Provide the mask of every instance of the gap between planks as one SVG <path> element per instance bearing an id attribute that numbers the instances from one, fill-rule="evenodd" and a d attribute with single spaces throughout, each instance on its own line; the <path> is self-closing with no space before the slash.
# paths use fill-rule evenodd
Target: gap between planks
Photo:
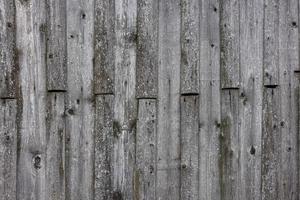
<path id="1" fill-rule="evenodd" d="M 276 88 L 280 85 L 275 84 L 277 85 L 264 85 L 265 88 Z"/>
<path id="2" fill-rule="evenodd" d="M 46 92 L 51 93 L 63 93 L 68 91 L 66 90 L 49 90 Z"/>

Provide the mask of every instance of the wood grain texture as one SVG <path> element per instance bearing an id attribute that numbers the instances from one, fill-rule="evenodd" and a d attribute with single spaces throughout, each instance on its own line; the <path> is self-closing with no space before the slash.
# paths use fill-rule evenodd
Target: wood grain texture
<path id="1" fill-rule="evenodd" d="M 300 79 L 299 74 L 293 74 L 295 75 L 291 75 L 291 104 L 292 108 L 297 108 L 291 110 L 291 114 L 295 116 L 291 122 L 291 127 L 293 127 L 292 129 L 296 130 L 296 132 L 299 132 L 299 125 L 298 127 L 299 119 L 299 109 L 300 89 L 299 87 L 300 83 Z M 298 163 L 296 172 L 292 172 L 290 173 L 296 174 L 298 173 L 297 185 L 299 185 L 299 163 Z M 299 159 L 299 148 L 297 148 L 293 150 L 295 151 L 296 149 L 296 160 Z M 296 199 L 300 197 L 300 195 L 299 191 L 298 191 L 295 196 Z M 288 149 L 289 151 L 289 148 Z"/>
<path id="2" fill-rule="evenodd" d="M 6 99 L 4 100 L 0 100 L 0 133 L 1 137 L 0 148 L 0 159 L 1 163 L 0 170 L 0 195 L 1 199 L 6 200 L 12 200 L 16 199 L 16 184 L 17 178 L 16 174 L 17 170 L 16 168 L 17 160 L 17 104 L 16 100 L 10 99 Z"/>
<path id="3" fill-rule="evenodd" d="M 265 1 L 264 12 L 264 85 L 278 85 L 279 79 L 279 43 L 279 0 L 267 0 Z"/>
<path id="4" fill-rule="evenodd" d="M 158 72 L 158 20 L 159 0 L 141 0 L 137 2 L 137 50 L 136 83 L 136 98 L 157 98 Z"/>
<path id="5" fill-rule="evenodd" d="M 240 182 L 241 184 L 240 175 L 241 171 L 240 164 L 240 138 L 239 115 L 239 89 L 230 89 L 228 90 L 223 90 L 221 97 L 221 133 L 219 138 L 220 142 L 220 156 L 219 160 L 220 176 L 220 191 L 221 199 L 227 200 L 232 199 L 241 199 L 241 191 Z"/>
<path id="6" fill-rule="evenodd" d="M 68 91 L 66 95 L 66 181 L 66 200 L 71 200 L 93 199 L 93 184 L 94 172 L 93 168 L 94 160 L 94 114 L 93 77 L 93 42 L 94 34 L 93 30 L 94 14 L 94 0 L 67 0 L 67 44 L 68 58 L 67 69 L 68 73 L 67 80 Z"/>
<path id="7" fill-rule="evenodd" d="M 17 52 L 16 49 L 16 24 L 15 19 L 16 13 L 15 2 L 11 0 L 9 1 L 0 1 L 0 29 L 1 27 L 0 36 L 0 98 L 16 98 L 16 91 L 18 82 L 18 75 L 19 67 L 16 61 Z"/>
<path id="8" fill-rule="evenodd" d="M 46 0 L 47 8 L 46 7 L 47 14 L 47 21 L 46 26 L 42 27 L 45 31 L 47 35 L 46 37 L 47 43 L 47 53 L 46 57 L 47 63 L 47 87 L 48 91 L 65 91 L 67 84 L 66 85 L 67 77 L 67 59 L 66 36 L 67 38 L 66 31 L 66 0 L 57 1 L 53 0 Z"/>
<path id="9" fill-rule="evenodd" d="M 115 5 L 114 1 L 108 0 L 94 0 L 94 11 L 95 15 L 93 23 L 94 23 L 94 94 L 114 94 L 114 80 L 115 60 L 114 55 L 115 51 Z"/>
<path id="10" fill-rule="evenodd" d="M 47 97 L 48 99 L 47 119 L 46 152 L 46 183 L 47 187 L 45 199 L 53 200 L 51 199 L 64 200 L 65 198 L 65 135 L 66 131 L 65 126 L 65 93 L 61 92 L 56 92 L 52 93 L 49 93 Z"/>
<path id="11" fill-rule="evenodd" d="M 95 104 L 96 108 L 95 113 L 95 134 L 94 138 L 95 144 L 94 156 L 95 154 L 94 168 L 95 172 L 94 189 L 94 199 L 104 200 L 107 199 L 112 199 L 113 193 L 111 190 L 113 186 L 113 179 L 112 181 L 113 169 L 112 163 L 113 155 L 113 141 L 114 137 L 113 122 L 113 111 L 114 95 L 98 95 L 95 100 Z"/>
<path id="12" fill-rule="evenodd" d="M 98 199 L 129 200 L 151 199 L 164 200 L 194 199 L 201 200 L 296 200 L 300 198 L 299 158 L 299 89 L 300 85 L 299 50 L 299 0 L 133 0 L 2 0 L 0 4 L 0 158 L 0 199 L 7 200 L 94 200 Z"/>
<path id="13" fill-rule="evenodd" d="M 236 0 L 231 1 L 227 0 L 221 0 L 220 3 L 220 53 L 221 59 L 221 88 L 238 88 L 240 79 L 239 77 L 240 73 L 240 62 L 239 51 L 240 45 L 239 34 L 240 30 L 239 19 L 240 14 L 239 5 L 240 1 Z"/>
<path id="14" fill-rule="evenodd" d="M 181 96 L 181 115 L 180 119 L 181 129 L 180 127 L 181 133 L 180 143 L 181 147 L 181 192 L 181 199 L 187 199 L 194 200 L 199 199 L 199 169 L 198 171 L 199 163 L 199 152 L 198 148 L 199 138 L 199 114 L 198 110 L 199 104 L 199 95 L 193 95 L 189 96 Z"/>
<path id="15" fill-rule="evenodd" d="M 199 21 L 200 19 L 199 15 L 200 9 L 200 1 L 196 0 L 181 0 L 181 60 L 181 94 L 195 94 L 199 93 L 199 81 L 198 77 L 199 71 L 199 39 L 200 25 Z"/>
<path id="16" fill-rule="evenodd" d="M 134 189 L 135 146 L 136 132 L 135 134 L 137 114 L 136 88 L 136 35 L 137 27 L 136 29 L 137 17 L 137 0 L 119 0 L 115 2 L 115 11 L 116 15 L 115 20 L 116 41 L 115 58 L 115 88 L 114 117 L 115 136 L 113 141 L 114 157 L 112 164 L 114 170 L 113 179 L 114 184 L 113 188 L 115 193 L 120 195 L 124 199 L 133 199 Z"/>
<path id="17" fill-rule="evenodd" d="M 200 80 L 199 111 L 199 199 L 203 200 L 210 199 L 220 200 L 219 167 L 216 163 L 218 163 L 220 150 L 219 149 L 219 139 L 221 118 L 221 109 L 220 100 L 221 96 L 220 89 L 220 49 L 219 8 L 219 0 L 201 0 L 200 27 L 200 76 L 199 74 Z"/>
<path id="18" fill-rule="evenodd" d="M 273 199 L 279 199 L 280 187 L 280 160 L 281 144 L 280 146 L 281 137 L 279 123 L 280 125 L 280 103 L 279 88 L 265 88 L 264 93 L 263 111 L 263 115 L 262 144 L 262 166 L 261 170 L 262 180 L 262 199 L 266 200 Z"/>
<path id="19" fill-rule="evenodd" d="M 18 27 L 16 36 L 20 69 L 20 89 L 19 106 L 18 117 L 20 121 L 18 123 L 18 148 L 17 171 L 17 199 L 21 200 L 26 199 L 37 200 L 45 198 L 46 190 L 46 133 L 46 57 L 46 35 L 43 28 L 46 22 L 46 18 L 45 14 L 46 6 L 44 1 L 16 1 L 16 26 Z"/>
<path id="20" fill-rule="evenodd" d="M 136 178 L 135 187 L 135 192 L 138 199 L 146 199 L 153 200 L 157 199 L 156 196 L 156 171 L 157 173 L 156 164 L 156 153 L 157 149 L 156 145 L 157 133 L 156 123 L 157 119 L 157 104 L 155 99 L 140 99 L 138 103 L 138 117 L 137 121 L 136 142 L 136 165 L 135 174 Z"/>
<path id="21" fill-rule="evenodd" d="M 279 65 L 280 105 L 281 109 L 280 114 L 280 124 L 279 126 L 281 138 L 280 142 L 281 148 L 279 160 L 280 160 L 280 176 L 279 199 L 297 199 L 299 195 L 298 185 L 299 181 L 297 177 L 299 176 L 298 165 L 298 153 L 297 142 L 299 133 L 298 128 L 295 122 L 299 118 L 295 111 L 298 110 L 297 103 L 297 99 L 294 98 L 295 92 L 293 88 L 300 83 L 298 81 L 294 76 L 293 70 L 295 66 L 299 66 L 299 57 L 294 51 L 298 49 L 299 43 L 293 42 L 298 39 L 298 34 L 294 34 L 297 31 L 298 1 L 291 1 L 287 2 L 285 1 L 280 3 L 279 12 Z"/>
<path id="22" fill-rule="evenodd" d="M 241 85 L 239 93 L 240 145 L 240 149 L 241 153 L 240 158 L 241 178 L 241 182 L 240 186 L 241 190 L 241 199 L 254 199 L 258 200 L 261 199 L 261 192 L 260 188 L 261 182 L 261 160 L 262 126 L 262 112 L 263 90 L 263 6 L 263 2 L 259 0 L 251 1 L 244 1 L 240 1 L 240 53 L 240 81 Z"/>
<path id="23" fill-rule="evenodd" d="M 180 198 L 180 123 L 180 56 L 181 52 L 180 41 L 180 9 L 180 0 L 174 0 L 172 1 L 160 1 L 159 9 L 159 58 L 160 62 L 158 68 L 158 72 L 159 76 L 158 81 L 158 93 L 157 130 L 157 174 L 156 199 L 177 200 Z"/>

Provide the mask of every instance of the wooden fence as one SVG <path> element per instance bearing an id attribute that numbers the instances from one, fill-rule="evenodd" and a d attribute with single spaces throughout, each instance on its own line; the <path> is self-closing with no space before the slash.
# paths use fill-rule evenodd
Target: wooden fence
<path id="1" fill-rule="evenodd" d="M 299 200 L 299 41 L 299 0 L 0 0 L 0 200 L 9 200 L 199 200 Z"/>

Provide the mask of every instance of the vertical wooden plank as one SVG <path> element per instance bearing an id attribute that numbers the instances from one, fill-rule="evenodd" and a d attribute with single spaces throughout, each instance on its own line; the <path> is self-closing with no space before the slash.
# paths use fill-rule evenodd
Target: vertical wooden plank
<path id="1" fill-rule="evenodd" d="M 219 159 L 220 175 L 221 199 L 227 200 L 236 199 L 241 199 L 240 190 L 240 142 L 239 119 L 239 90 L 235 89 L 231 89 L 229 90 L 222 90 L 221 101 L 221 124 L 220 145 L 220 161 Z"/>
<path id="2" fill-rule="evenodd" d="M 199 25 L 200 25 L 199 21 L 200 1 L 196 0 L 181 0 L 181 94 L 189 94 L 187 93 L 195 94 L 199 93 L 199 81 L 198 77 L 199 71 L 199 35 L 200 29 Z"/>
<path id="3" fill-rule="evenodd" d="M 114 140 L 114 158 L 111 164 L 112 164 L 114 173 L 113 179 L 114 183 L 114 193 L 119 195 L 124 199 L 133 199 L 134 182 L 133 178 L 134 176 L 135 154 L 135 133 L 137 113 L 137 105 L 135 97 L 136 78 L 136 33 L 137 11 L 137 0 L 117 0 L 115 3 L 115 27 L 116 35 L 115 64 L 115 92 L 114 115 L 114 123 L 116 132 Z"/>
<path id="4" fill-rule="evenodd" d="M 291 107 L 294 109 L 291 109 L 291 115 L 294 116 L 291 121 L 291 130 L 296 132 L 299 133 L 299 126 L 300 120 L 299 122 L 300 116 L 299 110 L 300 106 L 300 77 L 299 73 L 295 73 L 295 74 L 291 76 L 292 81 L 291 82 L 291 100 L 292 98 Z M 299 155 L 299 149 L 298 147 L 299 143 L 297 143 L 296 148 L 295 146 L 293 152 L 295 155 L 293 156 L 296 156 L 296 161 L 298 158 L 298 162 L 300 158 Z M 294 174 L 298 173 L 297 185 L 299 185 L 300 181 L 299 176 L 299 161 L 297 164 L 297 170 Z M 295 195 L 295 197 L 296 199 L 300 197 L 300 192 L 298 191 Z M 295 141 L 298 142 L 298 141 L 299 140 Z M 289 149 L 290 148 L 286 149 L 289 150 Z"/>
<path id="5" fill-rule="evenodd" d="M 294 92 L 292 88 L 295 84 L 299 84 L 297 80 L 294 77 L 294 71 L 299 65 L 299 55 L 298 48 L 299 42 L 294 42 L 298 40 L 298 21 L 297 23 L 298 15 L 298 1 L 294 0 L 289 1 L 280 1 L 279 6 L 279 76 L 280 92 L 279 96 L 281 97 L 280 105 L 281 109 L 280 118 L 280 128 L 281 141 L 280 139 L 281 149 L 278 161 L 280 164 L 280 174 L 279 199 L 298 199 L 299 191 L 299 182 L 298 178 L 299 173 L 298 168 L 298 137 L 297 122 L 297 114 L 293 111 L 298 109 L 293 98 Z"/>
<path id="6" fill-rule="evenodd" d="M 240 157 L 241 179 L 241 183 L 239 187 L 241 188 L 241 199 L 261 200 L 261 156 L 262 120 L 263 79 L 263 11 L 264 5 L 262 1 L 258 0 L 250 1 L 242 0 L 240 3 L 240 64 L 240 77 L 241 89 L 239 94 L 240 130 L 241 153 Z"/>
<path id="7" fill-rule="evenodd" d="M 159 0 L 141 0 L 137 2 L 137 55 L 136 78 L 136 98 L 157 98 L 157 90 L 158 68 L 158 32 L 159 6 L 158 8 Z"/>
<path id="8" fill-rule="evenodd" d="M 198 95 L 194 95 L 190 96 L 181 96 L 181 114 L 180 121 L 181 129 L 180 127 L 181 133 L 180 147 L 181 149 L 181 199 L 186 199 L 195 200 L 199 199 L 199 154 L 198 146 L 199 140 L 199 118 L 198 113 L 199 115 L 198 108 L 199 104 Z"/>
<path id="9" fill-rule="evenodd" d="M 16 35 L 15 12 L 15 1 L 1 1 L 0 4 L 0 62 L 0 98 L 14 98 L 16 94 L 16 89 L 18 73 L 19 69 L 15 59 L 16 59 L 15 39 Z"/>
<path id="10" fill-rule="evenodd" d="M 220 83 L 217 81 L 201 81 L 200 84 L 201 89 L 200 91 L 202 95 L 200 96 L 199 111 L 199 130 L 200 128 L 199 135 L 199 199 L 203 200 L 210 199 L 221 199 L 220 188 L 220 179 L 221 181 L 220 173 L 220 169 L 218 163 L 220 155 L 219 140 L 221 119 L 220 118 Z"/>
<path id="11" fill-rule="evenodd" d="M 264 11 L 264 42 L 263 40 L 264 46 L 264 84 L 265 86 L 272 85 L 278 85 L 279 83 L 279 69 L 278 67 L 279 57 L 278 51 L 279 51 L 278 47 L 279 35 L 278 25 L 279 21 L 279 0 L 265 0 Z"/>
<path id="12" fill-rule="evenodd" d="M 219 137 L 220 133 L 221 113 L 220 96 L 221 98 L 220 87 L 220 46 L 219 7 L 219 0 L 201 0 L 200 17 L 200 73 L 200 86 L 199 107 L 199 130 L 200 128 L 199 137 L 199 199 L 204 200 L 211 199 L 220 200 L 220 181 L 218 161 L 219 157 Z"/>
<path id="13" fill-rule="evenodd" d="M 16 119 L 17 109 L 17 104 L 16 100 L 10 99 L 0 100 L 0 134 L 1 138 L 0 147 L 0 159 L 1 163 L 0 170 L 0 195 L 1 199 L 6 200 L 15 200 L 17 195 L 16 190 L 16 183 L 17 177 L 16 179 L 17 151 L 17 123 Z"/>
<path id="14" fill-rule="evenodd" d="M 65 130 L 65 109 L 64 105 L 65 99 L 65 93 L 59 92 L 52 93 L 48 93 L 47 128 L 46 143 L 47 141 L 46 154 L 46 186 L 47 184 L 46 198 L 44 199 L 50 200 L 54 199 L 61 200 L 65 200 Z"/>
<path id="15" fill-rule="evenodd" d="M 95 194 L 94 199 L 101 200 L 112 199 L 113 189 L 112 176 L 113 170 L 112 172 L 113 166 L 112 167 L 113 139 L 114 135 L 113 130 L 113 111 L 114 95 L 97 95 L 95 101 L 95 138 L 94 136 L 95 144 L 95 158 L 94 162 L 95 170 L 94 190 Z"/>
<path id="16" fill-rule="evenodd" d="M 114 94 L 114 80 L 115 60 L 114 56 L 115 42 L 115 32 L 114 28 L 115 20 L 115 1 L 107 0 L 95 0 L 94 9 L 95 14 L 94 25 L 94 78 L 94 94 Z"/>
<path id="17" fill-rule="evenodd" d="M 47 0 L 47 24 L 45 28 L 47 35 L 47 53 L 46 57 L 47 63 L 47 87 L 48 91 L 62 91 L 66 90 L 67 66 L 66 29 L 66 0 L 54 1 L 56 0 Z"/>
<path id="18" fill-rule="evenodd" d="M 281 181 L 279 176 L 280 170 L 280 163 L 279 156 L 282 149 L 280 144 L 281 138 L 279 125 L 280 121 L 280 111 L 279 92 L 278 88 L 265 88 L 264 91 L 263 113 L 263 117 L 262 147 L 262 166 L 261 170 L 262 176 L 262 199 L 265 200 L 275 199 L 279 199 L 279 185 Z"/>
<path id="19" fill-rule="evenodd" d="M 92 59 L 94 54 L 93 51 L 93 43 L 94 33 L 93 29 L 94 15 L 94 0 L 67 0 L 67 32 L 68 70 L 67 81 L 68 88 L 66 104 L 66 112 L 67 116 L 66 121 L 66 186 L 66 199 L 71 200 L 93 199 L 93 182 L 94 172 L 93 168 L 94 162 L 94 123 L 93 90 L 93 63 Z"/>
<path id="20" fill-rule="evenodd" d="M 46 48 L 46 36 L 44 27 L 46 22 L 45 12 L 46 8 L 45 1 L 25 1 L 16 1 L 16 21 L 17 33 L 16 37 L 20 69 L 20 94 L 19 104 L 20 108 L 19 115 L 20 121 L 18 126 L 19 130 L 18 137 L 18 149 L 17 172 L 17 199 L 25 199 L 38 200 L 46 198 L 46 171 L 45 167 L 46 161 L 45 157 L 46 145 L 46 64 L 45 60 Z"/>
<path id="21" fill-rule="evenodd" d="M 291 27 L 289 30 L 289 47 L 290 45 L 289 52 L 289 58 L 293 64 L 291 67 L 294 72 L 298 71 L 299 73 L 300 69 L 300 66 L 295 64 L 295 63 L 299 62 L 299 53 L 298 55 L 299 49 L 299 42 L 295 42 L 295 41 L 299 41 L 294 39 L 296 38 L 299 38 L 299 16 L 300 18 L 299 11 L 299 4 L 300 6 L 299 0 L 297 1 L 293 0 L 291 4 L 290 2 L 288 5 L 289 9 L 289 15 L 287 23 Z"/>
<path id="22" fill-rule="evenodd" d="M 221 55 L 221 88 L 238 88 L 239 84 L 240 64 L 239 49 L 240 45 L 239 34 L 240 30 L 239 29 L 239 2 L 241 1 L 235 0 L 220 0 L 220 41 L 221 45 L 220 49 Z"/>
<path id="23" fill-rule="evenodd" d="M 156 144 L 157 133 L 156 128 L 157 119 L 156 106 L 156 99 L 140 99 L 138 103 L 138 118 L 137 122 L 136 143 L 136 168 L 135 175 L 137 180 L 136 187 L 137 199 L 142 199 L 153 200 L 157 199 L 155 190 L 156 186 L 156 149 L 157 151 Z"/>
<path id="24" fill-rule="evenodd" d="M 156 199 L 177 200 L 180 198 L 180 55 L 181 51 L 180 40 L 180 21 L 181 17 L 180 10 L 180 0 L 171 0 L 169 1 L 159 1 L 159 61 L 158 72 L 159 76 L 158 83 L 158 109 L 157 113 L 158 117 L 157 124 L 157 174 Z"/>

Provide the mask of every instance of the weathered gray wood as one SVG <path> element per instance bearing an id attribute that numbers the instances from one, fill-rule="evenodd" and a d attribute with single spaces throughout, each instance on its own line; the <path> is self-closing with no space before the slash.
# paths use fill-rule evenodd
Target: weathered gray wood
<path id="1" fill-rule="evenodd" d="M 0 133 L 1 137 L 0 148 L 0 160 L 1 164 L 0 169 L 0 198 L 4 200 L 15 200 L 17 195 L 16 190 L 16 184 L 17 176 L 16 178 L 17 154 L 17 120 L 16 116 L 17 112 L 17 104 L 16 100 L 10 99 L 6 99 L 4 100 L 0 100 Z"/>
<path id="2" fill-rule="evenodd" d="M 220 116 L 221 116 L 220 106 L 220 46 L 219 13 L 219 0 L 201 0 L 200 27 L 200 76 L 199 117 L 199 195 L 199 199 L 202 200 L 212 199 L 216 200 L 220 200 L 219 167 L 218 165 L 219 153 Z"/>
<path id="3" fill-rule="evenodd" d="M 2 0 L 0 4 L 0 134 L 0 158 L 3 162 L 0 166 L 0 195 L 3 199 L 37 200 L 42 199 L 82 200 L 105 199 L 154 199 L 247 200 L 300 199 L 299 158 L 299 71 L 299 0 L 282 1 L 278 0 L 190 0 L 59 0 Z"/>
<path id="4" fill-rule="evenodd" d="M 159 0 L 138 0 L 137 3 L 137 55 L 136 78 L 136 98 L 157 98 L 158 72 L 158 32 L 159 6 L 158 8 Z"/>
<path id="5" fill-rule="evenodd" d="M 52 93 L 49 93 L 48 96 L 47 123 L 46 148 L 46 183 L 47 187 L 46 195 L 45 199 L 50 200 L 54 199 L 61 200 L 65 200 L 65 131 L 65 93 L 61 92 L 56 92 Z"/>
<path id="6" fill-rule="evenodd" d="M 202 95 L 200 95 L 199 106 L 199 172 L 199 199 L 203 200 L 210 199 L 221 199 L 220 190 L 220 169 L 218 163 L 220 155 L 219 141 L 220 129 L 220 87 L 220 81 L 201 81 L 200 84 L 201 89 L 200 91 Z"/>
<path id="7" fill-rule="evenodd" d="M 67 67 L 67 63 L 66 32 L 66 0 L 62 0 L 58 1 L 54 0 L 47 0 L 47 24 L 44 28 L 47 34 L 47 53 L 46 57 L 47 61 L 47 89 L 50 91 L 62 91 L 66 90 Z"/>
<path id="8" fill-rule="evenodd" d="M 279 53 L 279 48 L 278 44 L 279 40 L 279 31 L 278 27 L 279 23 L 279 0 L 267 0 L 265 1 L 264 10 L 264 64 L 264 85 L 268 86 L 269 85 L 278 85 L 279 77 L 279 62 Z"/>
<path id="9" fill-rule="evenodd" d="M 94 193 L 95 191 L 94 199 L 101 200 L 112 199 L 113 191 L 113 179 L 112 174 L 113 164 L 112 166 L 113 144 L 114 133 L 113 130 L 113 111 L 114 95 L 97 95 L 95 101 L 95 105 L 96 109 L 95 112 L 95 135 L 94 139 L 95 143 L 95 147 L 94 154 L 95 152 L 94 171 L 95 169 L 94 176 Z"/>
<path id="10" fill-rule="evenodd" d="M 199 24 L 200 1 L 196 0 L 181 0 L 181 94 L 197 94 L 199 91 L 199 81 L 198 77 L 199 71 L 199 42 L 200 22 Z"/>
<path id="11" fill-rule="evenodd" d="M 92 199 L 94 186 L 93 184 L 94 172 L 93 168 L 94 162 L 94 120 L 93 89 L 93 42 L 94 38 L 93 34 L 94 12 L 94 0 L 67 0 L 67 32 L 68 70 L 67 81 L 68 89 L 66 103 L 66 170 L 66 200 L 73 200 Z"/>
<path id="12" fill-rule="evenodd" d="M 115 43 L 115 1 L 107 0 L 94 0 L 95 7 L 94 10 L 95 15 L 94 24 L 94 38 L 95 36 L 94 45 L 94 94 L 114 94 L 114 81 L 115 59 L 114 55 Z M 86 16 L 81 13 L 81 17 Z"/>
<path id="13" fill-rule="evenodd" d="M 16 33 L 15 14 L 15 2 L 11 0 L 10 1 L 6 0 L 0 2 L 0 30 L 1 28 L 0 35 L 0 98 L 14 98 L 16 95 L 17 82 L 19 67 L 16 62 L 16 58 L 17 54 L 15 46 L 16 46 L 15 42 Z"/>
<path id="14" fill-rule="evenodd" d="M 241 173 L 240 166 L 240 139 L 239 116 L 239 89 L 228 89 L 226 90 L 222 90 L 221 101 L 221 133 L 219 137 L 220 141 L 220 156 L 219 160 L 220 174 L 220 185 L 221 199 L 227 200 L 236 199 L 241 199 L 240 174 Z"/>
<path id="15" fill-rule="evenodd" d="M 175 200 L 179 200 L 180 196 L 180 55 L 181 51 L 180 42 L 180 20 L 181 16 L 180 11 L 180 0 L 173 0 L 169 1 L 160 1 L 159 8 L 159 58 L 158 75 L 159 73 L 158 85 L 157 130 L 157 170 L 156 199 Z"/>
<path id="16" fill-rule="evenodd" d="M 291 106 L 293 108 L 297 108 L 291 110 L 291 115 L 295 116 L 290 123 L 292 128 L 292 130 L 296 130 L 296 132 L 299 132 L 299 123 L 300 117 L 299 119 L 300 113 L 299 114 L 300 96 L 300 75 L 299 73 L 295 73 L 297 74 L 291 75 L 291 101 L 292 99 Z M 300 181 L 299 173 L 299 164 L 298 162 L 297 168 L 297 172 L 291 172 L 295 174 L 298 173 L 298 181 L 297 185 L 299 185 Z M 299 148 L 297 148 L 292 151 L 296 151 L 295 155 L 299 161 L 300 158 L 299 155 Z M 295 196 L 296 196 L 296 199 L 300 197 L 300 192 L 298 191 Z M 289 148 L 288 149 L 289 151 Z"/>
<path id="17" fill-rule="evenodd" d="M 199 114 L 198 110 L 199 106 L 199 95 L 193 95 L 189 96 L 181 96 L 181 114 L 180 121 L 181 129 L 180 127 L 181 133 L 180 143 L 181 153 L 181 195 L 180 193 L 181 199 L 195 200 L 199 199 L 199 149 L 198 151 L 199 145 Z"/>
<path id="18" fill-rule="evenodd" d="M 241 190 L 241 199 L 261 200 L 261 155 L 262 119 L 263 78 L 263 2 L 259 0 L 250 1 L 242 0 L 240 4 L 240 77 L 241 89 L 239 95 L 239 108 L 240 130 L 240 149 L 241 153 L 240 157 L 241 179 L 241 183 L 239 187 Z"/>
<path id="19" fill-rule="evenodd" d="M 134 191 L 134 182 L 135 150 L 135 135 L 137 112 L 137 105 L 135 97 L 136 75 L 136 30 L 137 8 L 137 0 L 117 0 L 115 3 L 115 24 L 116 38 L 115 61 L 115 92 L 114 115 L 115 134 L 114 143 L 114 158 L 112 164 L 114 173 L 113 178 L 114 183 L 113 188 L 114 192 L 124 199 L 133 199 Z"/>
<path id="20" fill-rule="evenodd" d="M 263 113 L 263 117 L 262 121 L 263 125 L 262 134 L 262 165 L 261 169 L 262 181 L 262 200 L 279 199 L 280 179 L 279 175 L 280 173 L 280 161 L 279 159 L 280 151 L 282 151 L 280 143 L 281 139 L 280 130 L 279 123 L 280 125 L 280 105 L 279 88 L 265 88 L 264 91 Z"/>
<path id="21" fill-rule="evenodd" d="M 156 108 L 157 104 L 155 99 L 140 99 L 138 103 L 138 114 L 136 136 L 136 167 L 135 174 L 136 180 L 135 187 L 135 191 L 137 199 L 142 199 L 153 200 L 157 199 L 156 196 L 156 171 L 157 173 L 156 164 L 156 152 L 157 148 L 156 146 L 157 130 L 156 126 L 157 120 L 157 115 Z"/>
<path id="22" fill-rule="evenodd" d="M 220 41 L 221 63 L 221 88 L 238 88 L 239 84 L 240 64 L 239 50 L 240 46 L 239 41 L 239 31 L 240 33 L 239 26 L 240 28 L 239 19 L 239 2 L 241 1 L 235 0 L 220 0 Z"/>
<path id="23" fill-rule="evenodd" d="M 299 151 L 297 145 L 299 132 L 296 122 L 298 118 L 296 111 L 298 110 L 297 103 L 300 100 L 294 98 L 295 95 L 293 89 L 294 86 L 299 84 L 298 80 L 294 79 L 293 71 L 299 67 L 299 57 L 296 52 L 298 49 L 299 43 L 294 41 L 298 41 L 298 34 L 294 33 L 298 30 L 298 1 L 294 0 L 286 1 L 280 2 L 279 9 L 279 59 L 279 82 L 280 88 L 279 96 L 281 97 L 280 104 L 281 111 L 280 112 L 280 141 L 281 149 L 278 161 L 280 164 L 280 174 L 279 199 L 298 199 L 299 195 L 299 186 L 298 153 Z"/>
<path id="24" fill-rule="evenodd" d="M 20 92 L 18 114 L 19 121 L 18 128 L 18 145 L 17 178 L 17 199 L 22 200 L 28 199 L 35 200 L 46 199 L 46 167 L 45 169 L 46 161 L 45 157 L 46 143 L 46 57 L 46 36 L 44 28 L 46 21 L 45 11 L 46 5 L 44 1 L 23 1 L 16 1 L 16 21 L 17 33 L 16 37 L 18 52 L 18 59 L 20 67 L 20 81 L 19 79 Z"/>

